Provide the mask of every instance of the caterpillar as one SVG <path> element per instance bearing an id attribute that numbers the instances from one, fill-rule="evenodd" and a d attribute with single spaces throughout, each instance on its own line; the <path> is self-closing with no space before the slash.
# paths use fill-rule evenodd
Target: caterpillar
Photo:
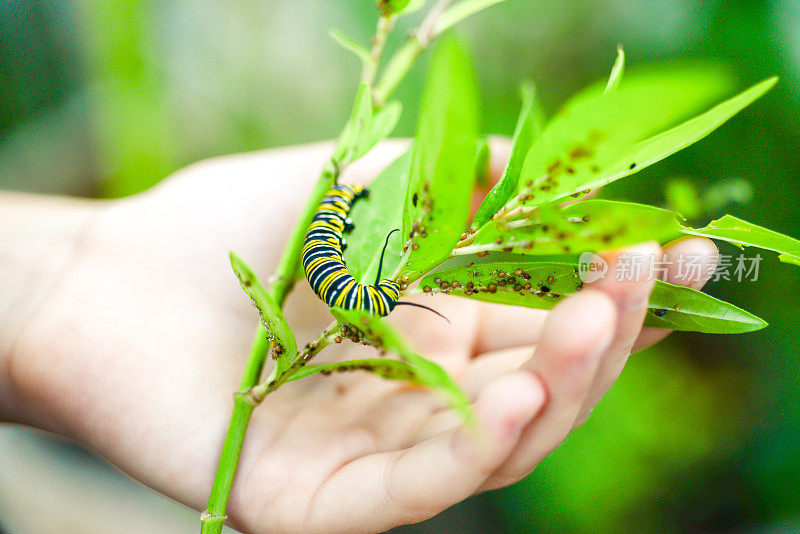
<path id="1" fill-rule="evenodd" d="M 404 302 L 399 302 L 400 292 L 399 284 L 389 279 L 380 280 L 384 256 L 390 235 L 399 230 L 393 230 L 387 236 L 381 254 L 377 276 L 374 284 L 370 285 L 358 283 L 348 270 L 343 260 L 343 252 L 346 247 L 346 242 L 343 236 L 344 232 L 353 230 L 354 226 L 348 215 L 355 201 L 368 195 L 368 191 L 359 185 L 335 184 L 320 202 L 305 237 L 302 253 L 302 262 L 307 279 L 315 294 L 330 307 L 337 307 L 347 310 L 357 309 L 381 316 L 386 316 L 398 305 L 407 305 L 424 308 L 436 312 L 422 305 Z"/>

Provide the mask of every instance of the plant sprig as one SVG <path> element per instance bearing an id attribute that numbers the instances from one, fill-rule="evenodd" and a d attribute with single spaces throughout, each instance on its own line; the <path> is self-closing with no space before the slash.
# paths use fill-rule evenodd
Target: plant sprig
<path id="1" fill-rule="evenodd" d="M 531 83 L 523 88 L 523 106 L 512 141 L 510 158 L 499 182 L 489 192 L 471 223 L 468 219 L 472 194 L 486 157 L 486 146 L 478 132 L 478 97 L 468 53 L 455 39 L 445 39 L 434 55 L 411 150 L 387 167 L 370 186 L 370 196 L 354 205 L 351 215 L 356 224 L 343 259 L 356 280 L 369 284 L 375 279 L 384 241 L 376 239 L 400 228 L 402 237 L 389 239 L 383 267 L 399 285 L 402 296 L 441 293 L 484 301 L 547 309 L 583 288 L 576 255 L 652 240 L 664 242 L 683 235 L 695 235 L 779 252 L 781 261 L 800 265 L 800 241 L 728 216 L 697 229 L 686 226 L 678 213 L 652 206 L 605 200 L 586 200 L 565 204 L 617 179 L 629 176 L 706 136 L 777 83 L 772 77 L 709 109 L 730 89 L 731 79 L 722 71 L 706 66 L 626 73 L 624 52 L 620 46 L 611 76 L 575 96 L 547 123 Z M 209 503 L 202 520 L 204 534 L 220 532 L 247 425 L 253 409 L 280 386 L 312 375 L 359 370 L 435 390 L 470 421 L 470 402 L 450 376 L 436 364 L 421 357 L 388 322 L 360 310 L 331 309 L 336 321 L 300 350 L 280 310 L 298 275 L 303 238 L 319 203 L 346 166 L 362 157 L 395 128 L 402 108 L 388 98 L 424 50 L 454 23 L 501 0 L 438 0 L 419 26 L 381 67 L 385 46 L 397 18 L 422 7 L 424 0 L 378 0 L 380 15 L 370 49 L 338 33 L 333 36 L 362 60 L 361 81 L 350 116 L 283 253 L 277 269 L 264 287 L 243 260 L 232 253 L 233 270 L 258 310 L 261 321 L 239 389 Z M 657 281 L 651 296 L 645 326 L 715 333 L 742 333 L 763 328 L 767 323 L 739 308 L 693 289 Z M 346 340 L 367 343 L 400 359 L 366 359 L 320 365 L 307 365 L 325 347 Z M 260 380 L 268 353 L 276 360 L 270 376 Z"/>

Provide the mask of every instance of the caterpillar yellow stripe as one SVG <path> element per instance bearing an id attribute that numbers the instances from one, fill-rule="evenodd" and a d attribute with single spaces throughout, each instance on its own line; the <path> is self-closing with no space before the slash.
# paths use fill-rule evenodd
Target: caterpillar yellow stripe
<path id="1" fill-rule="evenodd" d="M 337 184 L 330 189 L 320 203 L 305 237 L 302 260 L 307 280 L 318 297 L 331 307 L 337 307 L 348 310 L 353 309 L 363 310 L 379 316 L 387 316 L 398 304 L 400 288 L 396 282 L 386 279 L 377 281 L 374 285 L 359 284 L 344 265 L 342 256 L 345 245 L 343 237 L 344 232 L 352 229 L 352 223 L 348 216 L 354 202 L 368 193 L 360 185 Z"/>

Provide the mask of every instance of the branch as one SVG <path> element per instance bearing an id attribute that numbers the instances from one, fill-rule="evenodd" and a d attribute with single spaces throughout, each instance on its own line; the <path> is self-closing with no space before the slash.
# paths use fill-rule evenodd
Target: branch
<path id="1" fill-rule="evenodd" d="M 409 36 L 406 41 L 391 59 L 384 70 L 373 91 L 373 99 L 377 106 L 381 107 L 405 76 L 422 53 L 438 35 L 437 22 L 441 15 L 449 5 L 452 0 L 440 0 L 431 10 L 420 25 L 418 29 Z"/>

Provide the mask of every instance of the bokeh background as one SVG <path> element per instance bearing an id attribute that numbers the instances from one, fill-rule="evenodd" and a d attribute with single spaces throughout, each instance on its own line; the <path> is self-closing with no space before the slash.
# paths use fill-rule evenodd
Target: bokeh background
<path id="1" fill-rule="evenodd" d="M 366 42 L 377 18 L 371 0 L 323 1 L 166 0 L 155 2 L 128 0 L 22 0 L 0 2 L 0 189 L 116 198 L 143 190 L 185 165 L 212 156 L 335 137 L 348 113 L 359 71 L 358 63 L 327 36 L 333 27 Z M 743 305 L 772 324 L 767 330 L 740 336 L 678 335 L 632 358 L 619 380 L 588 421 L 529 477 L 514 487 L 476 497 L 423 524 L 396 529 L 400 532 L 800 532 L 800 276 L 767 254 L 757 282 L 712 284 L 708 292 Z M 677 178 L 689 179 L 701 194 L 719 184 L 741 179 L 751 184 L 750 202 L 732 202 L 725 211 L 799 237 L 800 204 L 796 196 L 800 182 L 800 0 L 572 0 L 568 2 L 509 0 L 458 26 L 474 54 L 483 103 L 483 131 L 510 135 L 518 109 L 517 84 L 523 77 L 534 80 L 549 113 L 582 85 L 608 74 L 618 42 L 624 44 L 630 66 L 673 60 L 714 60 L 729 66 L 745 86 L 774 74 L 782 76 L 778 87 L 702 142 L 607 190 L 609 195 L 664 204 L 667 185 Z M 83 451 L 29 430 L 0 426 L 0 530 L 11 533 L 68 532 L 196 532 L 196 514 L 141 487 Z M 396 134 L 411 135 L 424 72 L 419 66 L 397 92 L 407 109 Z M 718 206 L 703 218 L 722 214 Z"/>

